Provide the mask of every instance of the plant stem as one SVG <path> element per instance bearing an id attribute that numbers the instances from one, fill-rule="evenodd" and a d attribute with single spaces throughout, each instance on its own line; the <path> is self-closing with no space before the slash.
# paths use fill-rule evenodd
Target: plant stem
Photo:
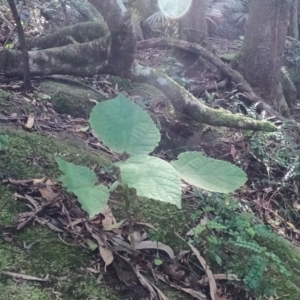
<path id="1" fill-rule="evenodd" d="M 133 224 L 131 214 L 131 201 L 129 195 L 129 189 L 127 184 L 125 184 L 123 185 L 124 191 L 125 208 L 126 210 L 127 216 L 129 223 L 129 235 L 132 249 L 135 250 L 135 242 L 133 232 Z"/>
<path id="2" fill-rule="evenodd" d="M 8 198 L 1 206 L 0 209 L 0 213 L 4 207 L 5 207 L 9 200 Z"/>

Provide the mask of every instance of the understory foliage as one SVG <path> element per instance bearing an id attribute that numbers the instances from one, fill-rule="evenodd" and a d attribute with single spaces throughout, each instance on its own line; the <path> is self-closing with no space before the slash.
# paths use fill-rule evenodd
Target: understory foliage
<path id="1" fill-rule="evenodd" d="M 271 133 L 249 133 L 249 141 L 251 161 L 248 172 L 253 182 L 253 188 L 256 190 L 261 190 L 265 187 L 277 192 L 271 200 L 274 206 L 277 210 L 278 215 L 282 217 L 288 222 L 292 223 L 297 227 L 300 225 L 299 220 L 299 215 L 297 203 L 298 192 L 298 188 L 300 184 L 300 154 L 298 142 L 298 129 L 287 122 L 277 132 Z"/>
<path id="2" fill-rule="evenodd" d="M 246 211 L 245 208 L 233 199 L 216 194 L 209 194 L 205 193 L 196 189 L 195 194 L 199 200 L 199 206 L 196 213 L 192 216 L 196 225 L 190 233 L 190 242 L 195 245 L 203 251 L 205 257 L 211 264 L 215 273 L 235 274 L 241 279 L 246 290 L 250 292 L 255 296 L 270 296 L 276 294 L 276 287 L 274 284 L 272 273 L 276 272 L 286 276 L 290 275 L 280 258 L 265 247 L 262 241 L 269 240 L 274 240 L 280 242 L 280 238 L 251 213 Z"/>

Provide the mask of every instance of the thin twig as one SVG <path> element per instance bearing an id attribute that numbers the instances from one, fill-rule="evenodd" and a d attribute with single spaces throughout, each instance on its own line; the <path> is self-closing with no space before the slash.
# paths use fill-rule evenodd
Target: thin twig
<path id="1" fill-rule="evenodd" d="M 56 198 L 55 200 L 53 200 L 49 202 L 48 202 L 43 205 L 31 215 L 29 216 L 27 220 L 22 223 L 18 225 L 17 230 L 21 230 L 23 228 L 31 221 L 40 213 L 46 208 L 58 201 Z"/>

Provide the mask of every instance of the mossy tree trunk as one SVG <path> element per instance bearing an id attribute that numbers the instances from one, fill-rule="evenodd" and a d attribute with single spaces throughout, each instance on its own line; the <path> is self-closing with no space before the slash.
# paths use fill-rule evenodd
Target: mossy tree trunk
<path id="1" fill-rule="evenodd" d="M 193 0 L 190 8 L 187 14 L 180 19 L 179 24 L 179 39 L 194 43 L 197 43 L 204 47 L 208 46 L 207 45 L 207 31 L 208 33 L 207 27 L 205 9 L 205 0 Z"/>
<path id="2" fill-rule="evenodd" d="M 291 0 L 290 14 L 288 32 L 288 36 L 298 39 L 299 38 L 298 21 L 298 6 L 299 0 Z"/>
<path id="3" fill-rule="evenodd" d="M 280 81 L 282 61 L 289 19 L 290 1 L 274 0 L 252 0 L 250 7 L 250 11 L 248 25 L 243 46 L 240 52 L 232 63 L 232 66 L 240 72 L 253 88 L 256 93 L 268 103 L 273 106 L 285 116 L 289 116 L 289 110 L 283 95 L 282 88 Z"/>

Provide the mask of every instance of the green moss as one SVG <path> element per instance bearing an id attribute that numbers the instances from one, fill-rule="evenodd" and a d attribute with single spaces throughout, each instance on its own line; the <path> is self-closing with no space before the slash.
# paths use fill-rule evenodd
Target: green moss
<path id="1" fill-rule="evenodd" d="M 0 279 L 0 287 L 1 299 L 6 300 L 10 299 L 19 300 L 50 300 L 55 299 L 53 293 L 51 296 L 51 292 L 39 289 L 39 285 L 37 286 L 31 283 L 32 284 L 24 283 L 26 282 L 17 283 L 11 280 L 6 280 L 5 283 L 3 282 L 1 276 Z"/>
<path id="2" fill-rule="evenodd" d="M 27 133 L 23 131 L 14 131 L 3 128 L 0 127 L 0 134 L 6 134 L 9 138 L 9 144 L 0 157 L 0 174 L 17 179 L 22 178 L 35 178 L 49 176 L 56 178 L 59 174 L 58 168 L 54 157 L 61 157 L 75 164 L 81 164 L 89 166 L 96 164 L 108 166 L 111 163 L 103 156 L 97 156 L 92 154 L 80 144 L 81 148 L 75 148 L 72 141 L 70 141 L 71 146 L 67 144 L 67 140 L 60 142 L 59 139 L 55 140 L 48 137 L 39 136 L 35 134 Z"/>
<path id="3" fill-rule="evenodd" d="M 118 85 L 118 88 L 122 88 L 122 90 L 127 90 L 129 93 L 132 89 L 133 90 L 138 94 L 139 90 L 143 92 L 143 96 L 146 93 L 153 97 L 157 96 L 162 95 L 162 92 L 160 91 L 155 87 L 154 86 L 142 83 L 138 83 L 127 79 L 115 76 L 109 76 L 109 81 L 113 86 Z"/>
<path id="4" fill-rule="evenodd" d="M 27 300 L 37 299 L 41 300 L 48 299 L 55 299 L 53 290 L 62 294 L 61 299 L 68 300 L 86 299 L 93 296 L 97 299 L 119 299 L 113 292 L 105 289 L 97 280 L 94 276 L 88 274 L 84 269 L 89 266 L 89 254 L 80 247 L 70 247 L 60 242 L 54 233 L 42 227 L 37 226 L 34 228 L 29 228 L 18 235 L 13 243 L 0 242 L 0 270 L 14 272 L 43 278 L 49 274 L 49 282 L 25 282 L 17 284 L 8 276 L 4 275 L 0 275 L 0 293 L 6 295 L 4 299 L 22 299 Z M 24 246 L 34 243 L 28 250 Z M 23 298 L 21 298 L 22 293 L 24 293 Z"/>
<path id="5" fill-rule="evenodd" d="M 120 299 L 118 296 L 98 282 L 96 278 L 85 271 L 88 266 L 92 253 L 80 247 L 71 247 L 64 244 L 60 241 L 56 233 L 38 224 L 29 227 L 13 236 L 13 242 L 6 242 L 3 238 L 11 231 L 3 226 L 10 226 L 16 220 L 17 214 L 28 210 L 24 202 L 15 201 L 13 197 L 14 189 L 11 187 L 0 185 L 0 229 L 2 233 L 0 239 L 0 270 L 14 272 L 39 277 L 44 277 L 49 274 L 50 282 L 21 281 L 16 282 L 8 275 L 0 275 L 0 299 L 16 299 L 33 300 L 56 299 L 54 292 L 62 293 L 61 300 L 76 300 L 87 299 L 92 296 L 96 299 Z M 3 128 L 1 133 L 9 134 L 9 147 L 2 152 L 0 159 L 0 169 L 3 175 L 21 179 L 36 178 L 47 175 L 57 177 L 59 172 L 54 160 L 55 156 L 61 156 L 75 163 L 86 165 L 92 165 L 96 164 L 109 165 L 109 161 L 103 158 L 64 143 L 59 143 L 48 138 L 29 133 L 7 130 Z"/>
<path id="6" fill-rule="evenodd" d="M 176 206 L 169 204 L 153 200 L 142 198 L 138 198 L 133 201 L 131 210 L 136 221 L 151 223 L 155 227 L 156 231 L 151 231 L 150 236 L 151 240 L 162 242 L 177 250 L 186 249 L 186 245 L 175 233 L 181 235 L 189 229 L 188 225 L 190 213 L 186 208 L 185 202 L 181 205 L 184 207 L 180 211 Z M 118 217 L 118 219 L 122 219 L 126 218 L 126 213 L 123 206 L 115 205 L 111 205 L 114 215 Z"/>
<path id="7" fill-rule="evenodd" d="M 0 89 L 0 106 L 1 110 L 5 111 L 6 115 L 10 115 L 13 113 L 17 113 L 18 115 L 23 114 L 24 114 L 24 112 L 30 113 L 31 112 L 37 112 L 37 107 L 31 104 L 24 100 L 20 103 L 21 100 L 16 101 L 14 100 L 10 100 L 11 95 L 8 93 Z"/>
<path id="8" fill-rule="evenodd" d="M 92 109 L 95 104 L 88 99 L 95 99 L 93 100 L 101 101 L 106 98 L 102 96 L 98 93 L 94 91 L 87 86 L 82 83 L 69 80 L 65 80 L 65 82 L 56 80 L 46 80 L 41 82 L 41 86 L 42 90 L 46 92 L 51 97 L 51 101 L 55 109 L 59 113 L 64 114 L 68 114 L 74 117 L 88 118 L 90 113 Z"/>
<path id="9" fill-rule="evenodd" d="M 272 239 L 267 237 L 260 240 L 261 244 L 267 247 L 268 251 L 276 254 L 285 265 L 287 269 L 292 275 L 288 277 L 283 275 L 277 272 L 270 272 L 270 276 L 273 276 L 274 281 L 274 285 L 276 288 L 277 295 L 280 299 L 295 300 L 300 299 L 300 290 L 299 286 L 300 278 L 300 254 L 299 250 L 290 243 L 282 238 L 278 237 Z"/>

